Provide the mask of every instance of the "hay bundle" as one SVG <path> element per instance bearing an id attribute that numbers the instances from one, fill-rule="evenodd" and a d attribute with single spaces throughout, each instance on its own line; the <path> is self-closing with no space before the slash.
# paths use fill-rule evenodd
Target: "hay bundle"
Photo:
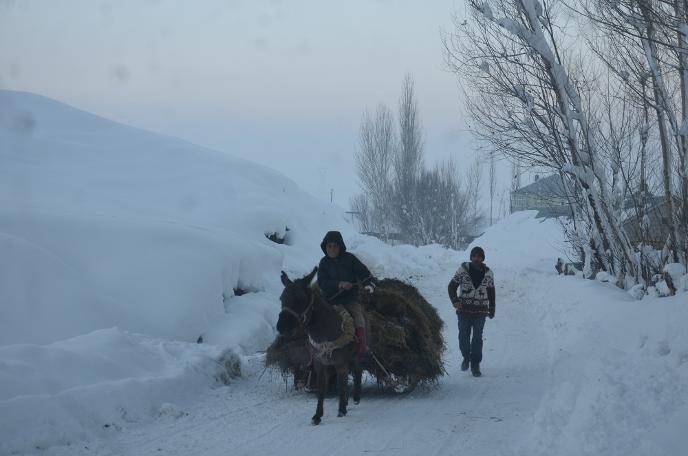
<path id="1" fill-rule="evenodd" d="M 402 381 L 410 385 L 434 381 L 444 373 L 442 356 L 445 346 L 442 334 L 443 322 L 432 305 L 425 300 L 415 287 L 394 279 L 386 279 L 381 282 L 372 295 L 362 295 L 363 304 L 369 323 L 369 346 L 386 371 L 394 377 L 390 379 L 371 357 L 364 357 L 363 368 L 382 382 L 392 382 Z M 306 336 L 302 330 L 298 330 L 288 336 L 279 335 L 267 351 L 266 365 L 299 376 L 310 359 Z"/>
<path id="2" fill-rule="evenodd" d="M 310 360 L 310 355 L 307 344 L 308 344 L 307 337 L 301 326 L 287 336 L 278 334 L 276 338 L 267 350 L 265 362 L 268 367 L 278 368 L 283 371 L 287 371 L 296 368 L 305 368 L 308 364 Z"/>

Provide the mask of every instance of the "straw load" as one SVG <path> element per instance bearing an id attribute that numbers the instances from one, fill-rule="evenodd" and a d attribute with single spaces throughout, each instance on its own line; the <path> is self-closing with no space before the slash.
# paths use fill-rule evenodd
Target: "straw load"
<path id="1" fill-rule="evenodd" d="M 436 381 L 444 372 L 442 356 L 445 346 L 442 334 L 443 323 L 434 307 L 426 301 L 416 288 L 396 279 L 383 279 L 372 294 L 361 293 L 361 299 L 369 324 L 368 345 L 371 352 L 362 360 L 363 368 L 383 384 L 412 386 Z M 268 349 L 266 357 L 266 366 L 281 370 L 285 374 L 292 374 L 296 385 L 305 382 L 310 356 L 307 337 L 301 328 L 288 335 L 279 335 Z"/>

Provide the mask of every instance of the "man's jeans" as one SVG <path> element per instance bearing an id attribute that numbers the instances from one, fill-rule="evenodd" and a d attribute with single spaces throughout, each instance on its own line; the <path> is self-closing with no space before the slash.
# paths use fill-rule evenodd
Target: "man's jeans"
<path id="1" fill-rule="evenodd" d="M 473 363 L 480 363 L 482 360 L 482 354 L 483 340 L 482 336 L 486 318 L 485 315 L 475 314 L 458 313 L 459 343 L 460 350 L 464 358 L 469 360 Z M 471 330 L 473 334 L 471 339 Z"/>

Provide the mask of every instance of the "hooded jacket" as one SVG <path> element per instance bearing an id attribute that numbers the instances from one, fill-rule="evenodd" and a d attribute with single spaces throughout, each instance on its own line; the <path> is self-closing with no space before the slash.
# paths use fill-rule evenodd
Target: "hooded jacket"
<path id="1" fill-rule="evenodd" d="M 318 285 L 326 299 L 331 300 L 336 295 L 333 303 L 340 304 L 346 304 L 354 301 L 357 296 L 357 288 L 349 290 L 339 290 L 339 283 L 343 281 L 354 283 L 360 282 L 366 284 L 374 280 L 368 268 L 354 255 L 346 251 L 346 246 L 343 240 L 341 233 L 337 231 L 330 231 L 325 236 L 321 244 L 321 248 L 325 255 L 321 260 L 319 264 L 317 279 Z M 326 246 L 328 242 L 334 242 L 339 244 L 340 250 L 339 256 L 333 259 L 328 257 L 326 251 Z"/>

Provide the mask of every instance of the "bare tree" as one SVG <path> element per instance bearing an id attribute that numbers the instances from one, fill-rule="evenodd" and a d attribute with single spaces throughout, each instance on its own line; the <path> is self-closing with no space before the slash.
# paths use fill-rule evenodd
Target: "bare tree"
<path id="1" fill-rule="evenodd" d="M 465 246 L 468 235 L 475 232 L 475 227 L 481 220 L 473 216 L 469 207 L 471 202 L 466 191 L 462 188 L 457 167 L 452 159 L 430 169 L 422 168 L 416 188 L 416 197 L 418 201 L 419 214 L 418 225 L 420 226 L 418 244 L 438 243 L 450 247 L 457 248 Z"/>
<path id="2" fill-rule="evenodd" d="M 534 0 L 468 0 L 473 15 L 470 24 L 457 24 L 457 33 L 445 38 L 448 64 L 465 80 L 469 111 L 479 127 L 476 132 L 479 138 L 487 142 L 491 149 L 527 164 L 547 167 L 565 174 L 571 181 L 577 208 L 577 216 L 586 218 L 588 223 L 580 225 L 579 234 L 587 238 L 586 249 L 605 270 L 616 274 L 620 285 L 624 285 L 626 276 L 634 277 L 636 272 L 633 250 L 611 206 L 610 188 L 605 167 L 598 149 L 595 112 L 591 109 L 585 73 L 572 65 L 573 60 L 562 46 L 564 24 L 556 22 L 553 3 Z M 580 232 L 583 226 L 588 232 Z"/>
<path id="3" fill-rule="evenodd" d="M 522 177 L 521 167 L 520 163 L 516 160 L 512 160 L 511 181 L 511 186 L 510 190 L 511 194 L 522 187 L 521 177 Z M 509 202 L 509 211 L 512 212 L 513 208 L 511 205 L 511 199 Z"/>
<path id="4" fill-rule="evenodd" d="M 360 232 L 368 233 L 373 231 L 373 226 L 371 218 L 371 209 L 367 198 L 365 194 L 360 194 L 351 198 L 350 203 L 351 210 L 355 217 L 358 223 Z"/>
<path id="5" fill-rule="evenodd" d="M 496 160 L 494 151 L 490 151 L 489 156 L 489 166 L 488 177 L 489 185 L 490 207 L 490 226 L 493 225 L 493 211 L 494 201 L 496 190 Z"/>
<path id="6" fill-rule="evenodd" d="M 386 235 L 389 231 L 392 200 L 392 172 L 395 150 L 395 136 L 393 115 L 389 108 L 383 105 L 379 105 L 373 118 L 368 112 L 364 113 L 360 131 L 360 141 L 359 148 L 355 156 L 358 177 L 369 205 L 373 207 L 369 212 L 371 228 Z"/>
<path id="7" fill-rule="evenodd" d="M 468 201 L 466 209 L 469 219 L 474 221 L 474 225 L 477 225 L 482 219 L 480 207 L 480 197 L 483 178 L 483 165 L 480 157 L 476 156 L 468 171 L 466 179 L 466 197 Z M 470 228 L 475 229 L 475 226 Z"/>
<path id="8" fill-rule="evenodd" d="M 653 127 L 657 132 L 661 154 L 662 172 L 661 178 L 664 196 L 669 215 L 667 222 L 671 227 L 667 247 L 674 261 L 687 262 L 688 250 L 688 156 L 688 63 L 686 35 L 688 31 L 685 0 L 656 1 L 652 0 L 603 0 L 592 2 L 581 0 L 581 12 L 596 25 L 609 44 L 606 48 L 595 50 L 616 78 L 642 102 L 642 109 L 646 117 L 648 108 L 654 112 Z"/>
<path id="9" fill-rule="evenodd" d="M 499 205 L 497 216 L 497 220 L 500 220 L 508 216 L 510 212 L 510 196 L 508 188 L 503 188 L 500 192 L 498 197 Z"/>
<path id="10" fill-rule="evenodd" d="M 349 201 L 363 231 L 380 233 L 384 239 L 392 229 L 399 230 L 405 240 L 418 245 L 436 243 L 456 248 L 465 246 L 469 234 L 475 233 L 477 224 L 482 223 L 482 214 L 479 207 L 482 167 L 477 158 L 469 173 L 466 186 L 461 185 L 461 175 L 454 161 L 450 160 L 431 169 L 424 167 L 423 158 L 422 133 L 412 77 L 405 76 L 399 106 L 399 137 L 395 137 L 393 116 L 390 110 L 381 104 L 373 117 L 365 112 L 360 129 L 360 145 L 355 157 L 362 193 Z"/>
<path id="11" fill-rule="evenodd" d="M 420 123 L 413 79 L 410 75 L 406 75 L 403 82 L 401 96 L 399 102 L 399 147 L 394 164 L 394 184 L 395 188 L 397 224 L 404 235 L 412 237 L 420 231 L 418 209 L 415 197 L 416 192 L 415 188 L 423 168 L 423 156 L 422 129 Z"/>

